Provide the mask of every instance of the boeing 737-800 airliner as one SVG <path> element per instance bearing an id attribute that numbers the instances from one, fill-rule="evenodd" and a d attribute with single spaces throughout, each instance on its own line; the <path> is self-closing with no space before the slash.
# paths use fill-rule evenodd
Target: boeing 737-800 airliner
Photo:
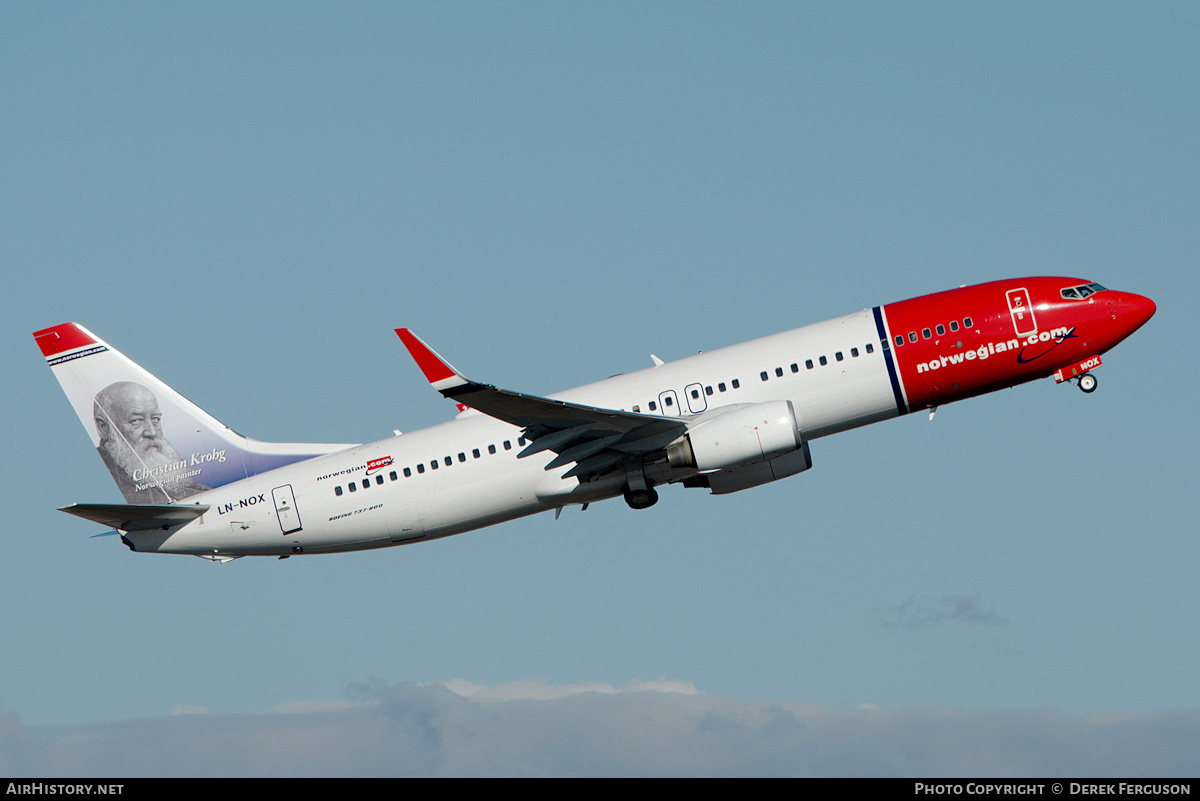
<path id="1" fill-rule="evenodd" d="M 1074 278 L 1032 277 L 964 287 L 876 307 L 808 326 L 624 374 L 547 397 L 529 396 L 469 380 L 406 328 L 396 332 L 436 391 L 460 404 L 461 414 L 444 424 L 364 445 L 264 443 L 239 436 L 76 323 L 66 323 L 33 335 L 123 494 L 126 504 L 76 504 L 62 510 L 110 526 L 133 551 L 190 554 L 221 562 L 247 555 L 286 556 L 376 548 L 440 538 L 540 512 L 622 496 L 634 510 L 654 505 L 658 486 L 675 483 L 726 494 L 791 476 L 811 467 L 809 443 L 817 438 L 1040 378 L 1071 381 L 1091 393 L 1100 356 L 1147 322 L 1157 309 L 1150 299 Z"/>

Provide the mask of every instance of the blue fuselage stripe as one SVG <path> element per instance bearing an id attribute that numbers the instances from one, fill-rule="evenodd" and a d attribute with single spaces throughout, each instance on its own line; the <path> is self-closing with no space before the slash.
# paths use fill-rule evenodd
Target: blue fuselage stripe
<path id="1" fill-rule="evenodd" d="M 887 331 L 886 332 L 880 306 L 875 306 L 873 312 L 879 339 L 883 348 L 883 352 L 899 415 L 905 414 L 908 410 L 903 397 Z"/>

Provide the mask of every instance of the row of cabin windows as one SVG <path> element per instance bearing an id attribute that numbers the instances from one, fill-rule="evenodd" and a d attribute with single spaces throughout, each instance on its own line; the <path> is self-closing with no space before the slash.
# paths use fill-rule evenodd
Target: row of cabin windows
<path id="1" fill-rule="evenodd" d="M 740 389 L 740 379 L 731 379 L 728 388 L 725 382 L 717 382 L 717 392 L 724 393 L 730 388 Z M 674 404 L 674 400 L 671 395 L 667 395 L 661 399 L 665 408 L 671 408 Z M 656 401 L 649 401 L 647 405 L 649 411 L 653 412 L 658 410 L 658 405 Z M 850 358 L 858 358 L 860 354 L 858 347 L 854 347 L 850 349 Z M 704 392 L 706 396 L 711 396 L 715 393 L 712 385 L 704 386 Z M 817 358 L 819 363 L 822 367 L 828 364 L 828 357 L 823 355 Z M 692 399 L 699 399 L 700 389 L 694 388 L 690 390 Z M 800 373 L 799 363 L 792 363 L 789 370 L 793 373 Z M 774 371 L 777 377 L 783 377 L 785 373 L 783 367 L 776 367 Z M 835 361 L 842 362 L 845 357 L 843 352 L 839 351 L 835 353 Z M 805 364 L 806 369 L 813 370 L 815 366 L 812 359 L 806 359 Z M 873 343 L 867 343 L 864 350 L 868 354 L 874 353 Z M 767 381 L 769 377 L 768 371 L 761 371 L 760 375 L 761 381 Z M 640 413 L 640 405 L 634 405 L 631 410 L 636 413 Z"/>
<path id="2" fill-rule="evenodd" d="M 926 340 L 932 338 L 934 332 L 929 328 L 923 328 L 921 331 L 921 338 Z M 964 317 L 962 323 L 962 329 L 967 330 L 973 327 L 973 321 L 971 317 Z M 944 336 L 947 330 L 945 325 L 941 324 L 937 324 L 934 329 L 938 336 Z M 908 342 L 915 343 L 918 341 L 918 335 L 916 331 L 910 331 L 907 336 Z M 960 330 L 959 322 L 954 320 L 949 323 L 949 331 L 956 332 Z M 905 336 L 899 334 L 895 336 L 895 344 L 899 346 L 903 345 L 905 340 Z"/>
<path id="3" fill-rule="evenodd" d="M 860 354 L 858 347 L 851 347 L 850 352 L 850 358 L 858 358 Z M 812 359 L 805 360 L 805 367 L 808 371 L 814 369 L 816 365 Z M 845 355 L 841 350 L 835 353 L 835 361 L 839 362 L 844 361 Z M 823 355 L 818 358 L 817 363 L 821 366 L 826 366 L 828 362 L 827 356 Z M 865 344 L 865 351 L 868 355 L 874 353 L 874 347 L 872 343 Z M 781 367 L 776 367 L 774 371 L 776 377 L 784 377 L 784 369 Z M 770 378 L 767 370 L 760 372 L 760 379 L 765 382 Z M 792 363 L 789 370 L 793 373 L 799 373 L 799 365 L 796 363 Z"/>
<path id="4" fill-rule="evenodd" d="M 357 491 L 361 485 L 362 490 L 370 489 L 371 484 L 371 478 L 367 477 L 359 481 L 351 481 L 347 486 L 348 491 L 352 493 Z M 454 457 L 447 455 L 440 461 L 436 459 L 431 460 L 428 464 L 430 470 L 438 470 L 441 465 L 448 467 L 454 465 Z M 426 470 L 426 463 L 416 463 L 415 470 L 416 474 L 424 474 Z M 404 478 L 410 478 L 414 472 L 414 467 L 404 467 L 402 471 Z M 381 473 L 374 476 L 374 484 L 381 485 L 385 483 L 384 475 Z M 493 455 L 499 452 L 496 444 L 488 444 L 487 453 Z M 456 460 L 460 463 L 468 462 L 466 452 L 459 452 Z M 393 482 L 399 480 L 399 474 L 394 470 L 388 473 L 388 478 Z M 472 458 L 479 459 L 483 456 L 480 449 L 476 448 L 471 451 Z M 505 440 L 502 444 L 503 449 L 507 451 L 513 448 L 511 440 Z M 343 487 L 339 485 L 333 489 L 336 496 L 343 496 Z M 517 440 L 518 446 L 524 446 L 528 442 L 522 437 Z"/>

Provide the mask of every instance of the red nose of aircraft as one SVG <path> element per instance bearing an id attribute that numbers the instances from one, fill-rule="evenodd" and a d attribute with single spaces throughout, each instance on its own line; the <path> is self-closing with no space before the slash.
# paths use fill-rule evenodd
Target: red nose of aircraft
<path id="1" fill-rule="evenodd" d="M 1132 293 L 1121 293 L 1120 307 L 1123 313 L 1124 321 L 1128 328 L 1128 333 L 1132 333 L 1146 323 L 1156 313 L 1156 304 L 1149 298 Z"/>

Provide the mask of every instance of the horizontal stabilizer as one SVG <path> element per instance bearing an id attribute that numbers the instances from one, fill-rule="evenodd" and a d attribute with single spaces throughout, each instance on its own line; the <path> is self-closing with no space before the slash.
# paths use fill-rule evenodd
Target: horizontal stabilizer
<path id="1" fill-rule="evenodd" d="M 171 527 L 181 525 L 197 518 L 209 510 L 209 505 L 204 504 L 182 505 L 136 505 L 114 504 L 74 504 L 59 510 L 122 531 L 140 531 Z"/>

